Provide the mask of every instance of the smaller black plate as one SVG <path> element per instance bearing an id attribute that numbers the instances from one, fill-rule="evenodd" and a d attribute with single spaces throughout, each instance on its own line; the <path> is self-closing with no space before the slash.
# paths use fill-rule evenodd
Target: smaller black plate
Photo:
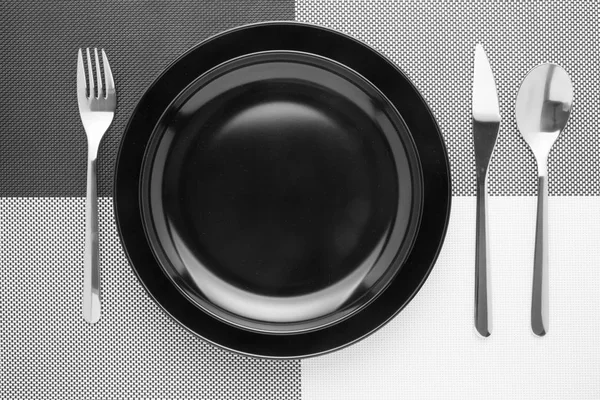
<path id="1" fill-rule="evenodd" d="M 154 131 L 143 165 L 141 197 L 144 222 L 150 243 L 165 272 L 183 294 L 208 313 L 238 327 L 261 332 L 288 334 L 318 329 L 337 322 L 359 311 L 384 290 L 402 265 L 411 248 L 419 222 L 421 206 L 421 171 L 413 141 L 400 115 L 380 91 L 354 71 L 327 58 L 301 52 L 269 51 L 245 55 L 221 64 L 193 82 L 167 108 Z"/>

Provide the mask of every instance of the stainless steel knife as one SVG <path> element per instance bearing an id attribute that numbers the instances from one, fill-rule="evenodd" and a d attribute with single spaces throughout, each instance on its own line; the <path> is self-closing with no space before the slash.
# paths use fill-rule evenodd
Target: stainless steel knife
<path id="1" fill-rule="evenodd" d="M 486 337 L 490 335 L 492 331 L 491 294 L 489 263 L 487 215 L 487 173 L 494 147 L 496 143 L 500 126 L 500 116 L 498 98 L 494 78 L 489 62 L 482 45 L 477 44 L 475 51 L 472 104 L 472 120 L 476 167 L 476 194 L 477 198 L 476 215 L 475 304 L 475 326 L 480 335 Z"/>

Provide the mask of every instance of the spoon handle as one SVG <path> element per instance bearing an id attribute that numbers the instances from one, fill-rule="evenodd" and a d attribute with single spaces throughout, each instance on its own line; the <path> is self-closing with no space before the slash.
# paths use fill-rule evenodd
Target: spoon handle
<path id="1" fill-rule="evenodd" d="M 535 250 L 531 316 L 531 324 L 533 332 L 539 336 L 543 336 L 548 332 L 549 322 L 549 297 L 548 288 L 549 284 L 548 273 L 548 245 L 547 214 L 548 192 L 548 180 L 547 176 L 538 176 L 538 199 Z"/>
<path id="2" fill-rule="evenodd" d="M 480 335 L 484 337 L 490 336 L 492 329 L 491 307 L 490 302 L 491 298 L 488 269 L 488 253 L 487 197 L 485 178 L 478 181 L 476 197 L 477 201 L 476 210 L 476 252 L 475 289 L 475 326 Z"/>

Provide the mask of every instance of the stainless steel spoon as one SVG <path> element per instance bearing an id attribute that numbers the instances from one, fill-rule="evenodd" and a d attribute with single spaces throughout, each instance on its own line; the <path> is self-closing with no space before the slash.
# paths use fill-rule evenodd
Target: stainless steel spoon
<path id="1" fill-rule="evenodd" d="M 537 161 L 538 175 L 538 202 L 535 247 L 531 315 L 531 324 L 533 332 L 539 336 L 544 336 L 548 331 L 549 320 L 548 287 L 548 240 L 547 217 L 548 177 L 547 161 L 550 150 L 567 123 L 571 112 L 573 99 L 573 87 L 569 76 L 563 68 L 554 64 L 542 64 L 530 71 L 521 84 L 516 102 L 516 117 L 519 130 L 531 149 Z"/>

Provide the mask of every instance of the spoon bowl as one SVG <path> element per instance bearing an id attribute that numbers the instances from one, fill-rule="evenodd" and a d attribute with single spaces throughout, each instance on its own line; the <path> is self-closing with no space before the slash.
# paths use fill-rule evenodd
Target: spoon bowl
<path id="1" fill-rule="evenodd" d="M 551 148 L 566 125 L 570 115 L 573 101 L 573 88 L 570 77 L 563 68 L 555 64 L 541 64 L 530 71 L 521 84 L 516 102 L 516 116 L 518 128 L 534 154 L 538 162 L 539 173 L 546 172 L 546 159 Z"/>

